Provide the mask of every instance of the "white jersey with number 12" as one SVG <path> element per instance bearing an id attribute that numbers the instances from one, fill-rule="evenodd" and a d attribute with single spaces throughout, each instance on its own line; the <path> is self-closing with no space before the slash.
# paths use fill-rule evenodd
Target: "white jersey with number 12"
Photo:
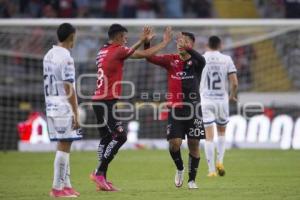
<path id="1" fill-rule="evenodd" d="M 231 73 L 236 73 L 236 68 L 230 56 L 225 55 L 217 51 L 207 51 L 204 55 L 206 62 L 205 68 L 203 70 L 201 80 L 200 89 L 201 99 L 202 101 L 209 100 L 213 100 L 228 101 L 228 75 Z"/>

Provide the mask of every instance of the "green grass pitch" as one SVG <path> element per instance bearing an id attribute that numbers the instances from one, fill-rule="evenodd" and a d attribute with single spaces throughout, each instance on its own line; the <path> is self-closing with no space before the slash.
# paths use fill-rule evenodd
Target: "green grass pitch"
<path id="1" fill-rule="evenodd" d="M 73 152 L 71 156 L 71 169 L 73 185 L 82 195 L 79 199 L 90 200 L 114 200 L 118 199 L 123 200 L 178 200 L 183 199 L 194 200 L 217 200 L 221 199 L 240 200 L 250 199 L 261 200 L 269 199 L 274 200 L 292 199 L 296 200 L 300 200 L 300 151 L 260 150 L 227 150 L 225 159 L 226 177 L 206 178 L 207 167 L 203 152 L 200 153 L 202 157 L 198 171 L 197 182 L 200 189 L 191 191 L 187 189 L 187 172 L 183 188 L 175 188 L 173 181 L 175 169 L 167 151 L 153 150 L 142 150 L 136 151 L 128 150 L 120 152 L 113 162 L 107 176 L 123 191 L 114 193 L 104 192 L 96 192 L 94 184 L 89 179 L 89 173 L 95 168 L 96 162 L 96 152 Z M 0 152 L 0 200 L 44 200 L 49 199 L 48 194 L 52 183 L 53 165 L 54 153 L 26 153 L 12 152 L 4 153 Z M 186 169 L 187 169 L 187 151 L 183 152 Z"/>

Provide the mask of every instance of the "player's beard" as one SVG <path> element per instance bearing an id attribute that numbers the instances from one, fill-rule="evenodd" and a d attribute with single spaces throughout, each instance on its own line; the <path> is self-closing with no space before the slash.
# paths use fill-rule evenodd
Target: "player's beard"
<path id="1" fill-rule="evenodd" d="M 185 51 L 179 51 L 179 55 L 183 57 L 185 57 L 187 54 L 187 52 Z"/>

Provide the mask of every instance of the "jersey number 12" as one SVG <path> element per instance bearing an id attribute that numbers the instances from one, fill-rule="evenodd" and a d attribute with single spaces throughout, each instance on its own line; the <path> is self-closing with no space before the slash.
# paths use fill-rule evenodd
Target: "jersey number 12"
<path id="1" fill-rule="evenodd" d="M 220 86 L 221 80 L 220 76 L 218 72 L 214 72 L 212 73 L 207 75 L 207 85 L 209 90 L 220 90 L 221 88 L 221 84 Z"/>

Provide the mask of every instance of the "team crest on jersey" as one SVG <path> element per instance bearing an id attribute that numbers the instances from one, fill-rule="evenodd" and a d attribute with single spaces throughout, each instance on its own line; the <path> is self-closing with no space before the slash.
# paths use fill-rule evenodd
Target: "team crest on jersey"
<path id="1" fill-rule="evenodd" d="M 177 71 L 176 76 L 181 77 L 182 77 L 186 76 L 186 72 L 178 72 Z"/>
<path id="2" fill-rule="evenodd" d="M 178 67 L 179 66 L 179 62 L 181 61 L 178 60 L 174 60 L 174 61 L 170 63 L 172 67 Z"/>

